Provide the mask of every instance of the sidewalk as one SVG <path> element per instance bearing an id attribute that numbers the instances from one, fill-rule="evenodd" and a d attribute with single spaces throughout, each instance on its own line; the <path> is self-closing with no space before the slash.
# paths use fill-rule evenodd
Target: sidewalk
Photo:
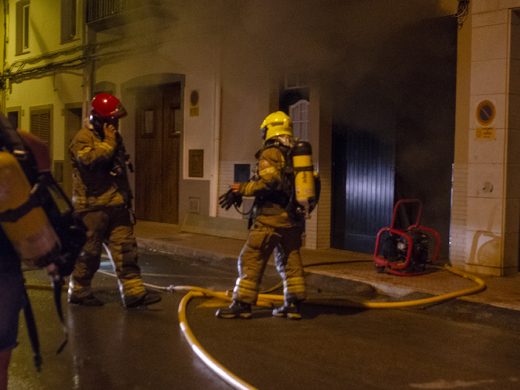
<path id="1" fill-rule="evenodd" d="M 395 297 L 399 297 L 416 292 L 437 295 L 473 287 L 475 283 L 446 271 L 441 271 L 414 277 L 403 277 L 387 274 L 380 274 L 375 271 L 371 255 L 335 249 L 315 250 L 302 249 L 303 262 L 307 272 L 366 283 L 371 285 L 383 293 Z M 136 236 L 140 247 L 188 257 L 196 257 L 235 262 L 243 244 L 243 240 L 182 232 L 179 226 L 145 221 L 138 221 L 135 227 Z M 511 276 L 501 277 L 496 277 L 477 275 L 486 282 L 487 289 L 477 294 L 458 298 L 473 302 L 491 305 L 502 308 L 520 311 L 520 273 Z M 318 266 L 310 266 L 315 264 L 325 264 Z"/>

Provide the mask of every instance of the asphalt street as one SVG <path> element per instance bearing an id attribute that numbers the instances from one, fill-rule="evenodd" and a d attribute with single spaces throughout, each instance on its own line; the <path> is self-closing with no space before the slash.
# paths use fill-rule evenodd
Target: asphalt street
<path id="1" fill-rule="evenodd" d="M 204 348 L 227 369 L 254 387 L 262 389 L 517 389 L 520 385 L 520 317 L 517 312 L 461 301 L 451 301 L 425 308 L 393 310 L 360 310 L 349 305 L 354 300 L 388 300 L 367 285 L 315 275 L 308 278 L 309 300 L 304 307 L 304 320 L 298 321 L 272 318 L 267 308 L 255 308 L 253 320 L 219 320 L 213 314 L 223 303 L 213 299 L 197 298 L 189 304 L 187 314 L 192 331 Z M 31 289 L 30 294 L 38 325 L 44 361 L 42 373 L 36 373 L 32 364 L 32 356 L 23 318 L 20 327 L 20 346 L 15 350 L 10 371 L 11 389 L 85 389 L 229 389 L 229 385 L 208 368 L 192 351 L 179 328 L 177 312 L 182 293 L 164 293 L 162 302 L 147 309 L 125 310 L 120 305 L 115 278 L 98 272 L 94 285 L 96 294 L 107 303 L 103 307 L 92 308 L 64 305 L 70 334 L 68 344 L 61 354 L 54 353 L 64 337 L 53 305 L 50 290 Z M 174 257 L 158 253 L 142 252 L 140 262 L 146 282 L 155 285 L 195 285 L 221 291 L 232 288 L 236 274 L 235 263 Z M 279 279 L 273 268 L 267 268 L 262 288 L 277 286 Z M 26 276 L 29 284 L 47 284 L 46 276 L 40 271 L 29 271 Z M 101 269 L 111 273 L 111 265 L 105 260 Z"/>

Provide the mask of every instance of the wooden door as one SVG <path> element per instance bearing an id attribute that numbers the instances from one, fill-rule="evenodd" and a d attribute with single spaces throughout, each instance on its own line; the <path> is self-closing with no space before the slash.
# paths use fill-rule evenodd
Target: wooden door
<path id="1" fill-rule="evenodd" d="M 178 224 L 178 199 L 180 148 L 180 136 L 182 132 L 181 87 L 180 82 L 165 86 L 141 89 L 137 94 L 136 121 L 136 143 L 135 147 L 136 175 L 135 202 L 136 216 L 140 219 L 174 224 Z"/>

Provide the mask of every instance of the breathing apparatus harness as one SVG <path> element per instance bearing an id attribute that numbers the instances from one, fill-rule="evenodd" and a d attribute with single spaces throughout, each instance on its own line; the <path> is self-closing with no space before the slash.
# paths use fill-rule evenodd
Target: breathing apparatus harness
<path id="1" fill-rule="evenodd" d="M 24 190 L 23 186 L 32 186 L 26 199 L 16 207 L 5 209 L 0 213 L 0 222 L 2 229 L 15 249 L 20 260 L 25 260 L 40 268 L 55 264 L 57 269 L 56 273 L 52 275 L 52 282 L 54 293 L 54 300 L 58 316 L 62 325 L 65 337 L 57 352 L 61 353 L 68 340 L 68 332 L 65 324 L 61 300 L 61 291 L 64 284 L 64 278 L 72 273 L 76 259 L 81 251 L 86 239 L 86 229 L 82 222 L 76 217 L 72 204 L 50 172 L 39 172 L 37 158 L 21 136 L 12 126 L 5 116 L 0 114 L 0 142 L 2 153 L 2 168 L 10 172 L 21 186 L 16 186 L 10 182 L 10 187 L 16 188 L 12 191 Z M 33 253 L 36 257 L 28 259 L 23 249 L 31 245 L 13 243 L 13 237 L 20 238 L 20 233 L 26 225 L 39 224 L 43 232 L 50 233 L 47 242 L 51 238 L 52 248 Z M 24 289 L 26 303 L 24 310 L 29 336 L 34 354 L 34 361 L 37 371 L 41 369 L 42 359 L 40 354 L 38 334 L 35 321 L 27 291 Z M 9 195 L 24 197 L 23 193 Z M 15 225 L 21 224 L 20 228 Z"/>
<path id="2" fill-rule="evenodd" d="M 266 141 L 264 145 L 254 156 L 258 159 L 264 150 L 271 148 L 277 148 L 283 155 L 285 162 L 282 172 L 282 179 L 281 188 L 273 194 L 257 196 L 250 209 L 243 213 L 239 208 L 242 203 L 242 195 L 230 189 L 219 198 L 219 204 L 227 210 L 233 205 L 236 211 L 240 214 L 245 216 L 249 216 L 249 228 L 254 219 L 259 208 L 267 202 L 281 206 L 281 210 L 288 212 L 294 219 L 308 218 L 318 202 L 320 191 L 320 182 L 319 175 L 314 171 L 312 163 L 312 150 L 309 142 L 297 140 L 293 143 L 288 144 L 277 138 L 273 138 Z M 258 180 L 258 173 L 256 173 L 250 180 Z"/>
<path id="3" fill-rule="evenodd" d="M 273 138 L 266 141 L 263 148 L 259 151 L 257 153 L 255 157 L 259 157 L 263 151 L 272 148 L 278 149 L 282 154 L 285 161 L 282 171 L 282 179 L 280 187 L 273 193 L 271 193 L 266 196 L 258 196 L 253 204 L 253 213 L 256 211 L 254 207 L 259 208 L 267 204 L 279 205 L 281 209 L 288 212 L 293 217 L 297 218 L 300 215 L 298 205 L 295 201 L 295 194 L 294 171 L 291 153 L 294 146 L 291 144 L 285 143 L 277 138 Z"/>

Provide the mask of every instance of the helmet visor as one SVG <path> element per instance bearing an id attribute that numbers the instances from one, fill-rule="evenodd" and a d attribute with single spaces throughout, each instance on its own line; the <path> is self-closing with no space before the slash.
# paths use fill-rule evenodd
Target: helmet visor
<path id="1" fill-rule="evenodd" d="M 114 117 L 112 118 L 117 119 L 127 116 L 127 112 L 123 105 L 120 103 L 119 103 L 116 108 L 111 114 L 110 117 Z"/>

